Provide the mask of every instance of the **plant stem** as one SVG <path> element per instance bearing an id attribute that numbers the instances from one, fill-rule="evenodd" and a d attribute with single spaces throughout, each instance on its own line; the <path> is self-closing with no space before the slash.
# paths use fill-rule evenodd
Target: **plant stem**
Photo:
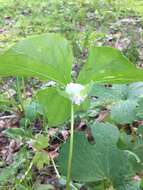
<path id="1" fill-rule="evenodd" d="M 61 177 L 58 171 L 55 163 L 53 158 L 51 158 L 52 163 L 55 170 L 56 174 L 59 180 Z M 74 190 L 78 190 L 72 183 L 71 186 Z"/>
<path id="2" fill-rule="evenodd" d="M 51 159 L 52 163 L 55 171 L 58 178 L 59 180 L 61 177 L 58 171 L 54 161 L 52 157 Z"/>
<path id="3" fill-rule="evenodd" d="M 27 176 L 32 168 L 33 164 L 33 162 L 32 160 L 27 170 L 22 178 L 21 177 L 20 184 L 21 184 Z"/>
<path id="4" fill-rule="evenodd" d="M 20 77 L 16 77 L 16 84 L 18 99 L 22 109 L 22 111 L 24 111 L 24 107 L 22 95 L 21 88 L 21 79 L 20 81 L 21 78 Z"/>
<path id="5" fill-rule="evenodd" d="M 67 174 L 67 179 L 66 186 L 66 190 L 70 190 L 70 186 L 71 176 L 71 167 L 72 163 L 73 151 L 73 147 L 74 133 L 74 106 L 72 102 L 71 104 L 71 123 L 70 136 L 70 140 L 69 155 L 68 161 Z"/>

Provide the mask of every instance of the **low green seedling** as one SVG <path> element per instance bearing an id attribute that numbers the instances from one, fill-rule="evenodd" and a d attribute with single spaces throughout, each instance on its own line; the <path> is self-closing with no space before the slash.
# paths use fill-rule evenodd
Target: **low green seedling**
<path id="1" fill-rule="evenodd" d="M 92 126 L 93 134 L 98 140 L 99 147 L 93 146 L 91 147 L 83 136 L 76 135 L 75 138 L 76 142 L 74 143 L 74 113 L 86 108 L 85 104 L 88 102 L 88 95 L 90 87 L 94 83 L 99 84 L 104 83 L 116 84 L 143 81 L 143 70 L 139 69 L 126 58 L 119 50 L 109 47 L 91 47 L 89 50 L 89 54 L 86 62 L 83 66 L 76 80 L 73 80 L 71 75 L 74 62 L 74 58 L 72 53 L 72 49 L 69 42 L 59 34 L 50 33 L 37 36 L 34 36 L 21 41 L 14 45 L 0 56 L 0 76 L 3 77 L 11 76 L 34 77 L 38 78 L 43 81 L 53 81 L 56 83 L 51 87 L 40 89 L 37 93 L 37 99 L 45 114 L 48 120 L 48 126 L 59 126 L 63 123 L 70 117 L 71 122 L 70 141 L 66 146 L 67 149 L 63 148 L 61 153 L 65 156 L 62 158 L 62 162 L 67 164 L 67 168 L 61 164 L 62 172 L 67 175 L 66 190 L 71 190 L 71 178 L 80 181 L 84 182 L 101 181 L 109 178 L 117 189 L 124 189 L 123 185 L 131 187 L 132 186 L 136 188 L 138 186 L 129 181 L 129 173 L 126 171 L 133 172 L 128 169 L 129 165 L 124 165 L 123 163 L 128 162 L 128 154 L 117 149 L 116 144 L 119 134 L 118 130 L 114 127 L 110 125 Z M 126 170 L 124 179 L 121 188 L 118 179 L 120 172 L 118 165 L 122 166 L 122 171 Z M 74 164 L 72 168 L 73 156 L 73 148 L 79 142 L 80 146 L 75 148 L 74 155 L 78 152 L 77 160 L 74 159 Z M 42 158 L 40 149 L 35 157 L 35 162 Z M 37 163 L 40 169 L 44 164 L 49 162 L 44 156 L 44 163 Z M 90 167 L 85 167 L 85 161 L 88 161 L 91 160 Z M 65 153 L 68 148 L 69 150 L 69 155 L 66 159 Z M 105 164 L 114 165 L 109 170 Z M 82 154 L 86 150 L 91 157 Z M 106 139 L 104 142 L 100 137 L 102 134 Z M 104 151 L 105 157 L 101 155 L 100 150 Z M 98 171 L 99 166 L 101 165 L 102 170 Z M 125 179 L 128 175 L 127 185 Z M 80 159 L 82 155 L 84 159 Z M 117 161 L 114 163 L 114 159 Z M 39 146 L 37 143 L 36 147 Z"/>

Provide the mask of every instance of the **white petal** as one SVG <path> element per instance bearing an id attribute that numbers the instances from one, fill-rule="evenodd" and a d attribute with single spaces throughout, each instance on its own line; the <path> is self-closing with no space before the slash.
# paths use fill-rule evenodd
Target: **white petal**
<path id="1" fill-rule="evenodd" d="M 66 92 L 69 96 L 70 100 L 75 104 L 79 105 L 83 102 L 86 97 L 86 95 L 82 95 L 82 92 L 85 88 L 83 85 L 75 83 L 69 83 L 66 87 Z"/>

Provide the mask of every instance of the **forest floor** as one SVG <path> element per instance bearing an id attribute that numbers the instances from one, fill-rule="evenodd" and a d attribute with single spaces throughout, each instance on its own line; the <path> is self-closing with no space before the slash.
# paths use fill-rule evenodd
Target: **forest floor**
<path id="1" fill-rule="evenodd" d="M 87 54 L 87 50 L 91 45 L 100 46 L 110 46 L 120 49 L 128 58 L 132 62 L 142 67 L 143 65 L 143 1 L 118 1 L 114 1 L 110 4 L 105 1 L 87 1 L 63 0 L 59 1 L 49 0 L 50 1 L 42 0 L 0 0 L 0 54 L 10 47 L 16 42 L 28 36 L 49 32 L 60 33 L 66 37 L 70 42 L 72 44 L 74 56 L 76 57 L 75 68 L 79 68 L 84 63 Z M 60 129 L 56 128 L 52 128 L 48 129 L 47 125 L 43 124 L 41 117 L 37 116 L 35 112 L 35 105 L 28 104 L 32 100 L 32 96 L 36 91 L 43 84 L 35 79 L 24 79 L 11 77 L 9 78 L 0 78 L 0 190 L 8 190 L 14 188 L 17 190 L 40 190 L 53 189 L 60 190 L 65 189 L 65 180 L 57 178 L 52 162 L 39 171 L 34 165 L 32 168 L 24 179 L 19 183 L 19 181 L 27 170 L 29 169 L 31 156 L 33 152 L 30 141 L 26 141 L 22 138 L 16 138 L 20 136 L 19 131 L 13 132 L 7 129 L 16 128 L 21 128 L 25 131 L 31 128 L 33 136 L 39 133 L 48 133 L 50 140 L 50 144 L 48 150 L 48 154 L 53 158 L 58 157 L 60 144 L 68 138 L 69 134 L 68 125 L 66 129 L 62 126 Z M 81 131 L 85 126 L 84 120 L 87 118 L 83 116 L 82 120 L 78 122 L 76 128 Z M 108 112 L 101 111 L 96 118 L 102 121 Z M 84 183 L 79 189 L 90 189 Z M 26 155 L 29 160 L 25 161 L 22 161 L 23 155 Z M 12 180 L 8 180 L 12 175 Z M 45 184 L 45 186 L 40 186 L 40 184 Z M 138 122 L 135 123 L 139 126 Z"/>

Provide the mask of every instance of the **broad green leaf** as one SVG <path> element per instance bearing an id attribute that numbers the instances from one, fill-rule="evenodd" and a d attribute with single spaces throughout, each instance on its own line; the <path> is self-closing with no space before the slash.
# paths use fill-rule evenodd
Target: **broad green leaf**
<path id="1" fill-rule="evenodd" d="M 143 140 L 141 136 L 137 136 L 127 135 L 128 134 L 122 131 L 120 134 L 120 137 L 117 144 L 120 149 L 129 151 L 130 155 L 131 154 L 135 156 L 131 157 L 131 160 L 130 161 L 132 162 L 133 168 L 135 172 L 138 172 L 143 170 Z M 137 129 L 137 133 L 139 133 L 138 131 Z"/>
<path id="2" fill-rule="evenodd" d="M 90 96 L 94 96 L 98 98 L 92 103 L 92 106 L 93 108 L 109 106 L 107 107 L 111 108 L 111 116 L 112 120 L 119 124 L 122 124 L 131 123 L 135 120 L 140 119 L 142 119 L 143 115 L 143 103 L 142 99 L 143 93 L 143 82 L 137 82 L 128 85 L 122 84 L 124 85 L 117 85 L 117 84 L 110 86 L 112 87 L 107 87 L 104 85 L 94 84 L 89 94 Z"/>
<path id="3" fill-rule="evenodd" d="M 37 98 L 39 103 L 43 109 L 43 111 L 45 114 L 48 120 L 48 124 L 54 126 L 64 123 L 68 118 L 70 115 L 70 101 L 66 98 L 62 96 L 60 96 L 56 88 L 52 87 L 51 87 L 49 88 L 48 88 L 41 90 L 37 93 Z"/>
<path id="4" fill-rule="evenodd" d="M 84 186 L 88 188 L 88 190 L 106 190 L 104 189 L 108 190 L 106 189 L 114 190 L 112 186 L 111 186 L 112 185 L 108 183 L 110 182 L 104 181 L 100 181 L 98 182 L 94 182 L 86 183 L 86 186 Z M 110 189 L 109 187 L 110 186 Z M 109 188 L 106 188 L 107 187 Z"/>
<path id="5" fill-rule="evenodd" d="M 19 42 L 15 45 L 12 47 L 6 52 L 0 56 L 0 76 L 28 76 L 37 77 L 43 80 L 52 80 L 65 84 L 70 82 L 71 80 L 71 69 L 73 61 L 73 57 L 71 49 L 67 40 L 62 37 L 58 34 L 54 34 L 48 33 L 50 34 L 45 34 L 28 38 Z"/>
<path id="6" fill-rule="evenodd" d="M 79 83 L 86 84 L 90 82 L 92 80 L 99 83 L 128 83 L 132 82 L 143 81 L 143 70 L 141 69 L 137 69 L 135 65 L 130 62 L 119 50 L 109 47 L 91 47 L 89 51 L 89 56 L 87 61 L 79 74 L 77 81 Z"/>
<path id="7" fill-rule="evenodd" d="M 135 120 L 140 119 L 142 119 L 143 115 L 143 110 L 142 112 L 143 104 L 142 98 L 143 96 L 143 83 L 141 82 L 137 82 L 139 83 L 133 83 L 127 86 L 126 84 L 126 94 L 124 98 L 120 95 L 120 97 L 116 103 L 111 106 L 111 116 L 113 120 L 117 123 L 122 124 L 131 123 Z M 117 84 L 116 86 L 118 86 Z"/>
<path id="8" fill-rule="evenodd" d="M 111 118 L 118 124 L 122 124 L 131 123 L 135 120 L 137 119 L 136 114 L 136 112 L 137 102 L 132 100 L 124 100 L 126 101 L 121 101 L 112 106 L 111 111 Z"/>
<path id="9" fill-rule="evenodd" d="M 104 99 L 116 99 L 114 100 L 122 99 L 126 99 L 128 89 L 127 85 L 112 85 L 112 87 L 106 87 L 105 85 L 101 84 L 93 84 L 91 89 L 89 93 L 89 96 L 95 96 L 100 98 L 101 96 L 103 100 Z"/>
<path id="10" fill-rule="evenodd" d="M 139 99 L 143 98 L 143 82 L 135 82 L 137 83 L 133 83 L 129 85 L 128 90 L 128 99 L 134 99 L 132 100 Z"/>
<path id="11" fill-rule="evenodd" d="M 118 190 L 141 190 L 140 187 L 140 182 L 136 181 L 131 181 L 133 182 L 126 183 L 122 185 L 120 185 L 115 189 Z"/>
<path id="12" fill-rule="evenodd" d="M 111 87 L 105 87 L 104 85 L 94 84 L 92 87 L 90 93 L 89 91 L 89 96 L 94 97 L 92 96 L 97 97 L 96 101 L 95 102 L 95 106 L 98 106 L 109 105 L 113 103 L 119 102 L 121 100 L 125 100 L 127 97 L 128 90 L 128 86 L 126 85 L 114 85 Z"/>
<path id="13" fill-rule="evenodd" d="M 119 131 L 116 127 L 109 124 L 96 123 L 91 126 L 92 134 L 95 140 L 95 144 L 90 144 L 87 140 L 83 134 L 76 133 L 74 139 L 74 148 L 72 166 L 72 180 L 75 180 L 83 182 L 92 182 L 106 180 L 110 181 L 113 185 L 115 189 L 120 187 L 131 182 L 132 178 L 135 174 L 132 168 L 132 164 L 129 161 L 131 155 L 127 152 L 123 150 L 119 150 L 116 144 L 119 138 Z M 69 141 L 63 145 L 61 151 L 60 156 L 58 162 L 60 171 L 62 175 L 67 175 L 67 170 L 65 166 L 67 165 L 69 146 Z"/>

